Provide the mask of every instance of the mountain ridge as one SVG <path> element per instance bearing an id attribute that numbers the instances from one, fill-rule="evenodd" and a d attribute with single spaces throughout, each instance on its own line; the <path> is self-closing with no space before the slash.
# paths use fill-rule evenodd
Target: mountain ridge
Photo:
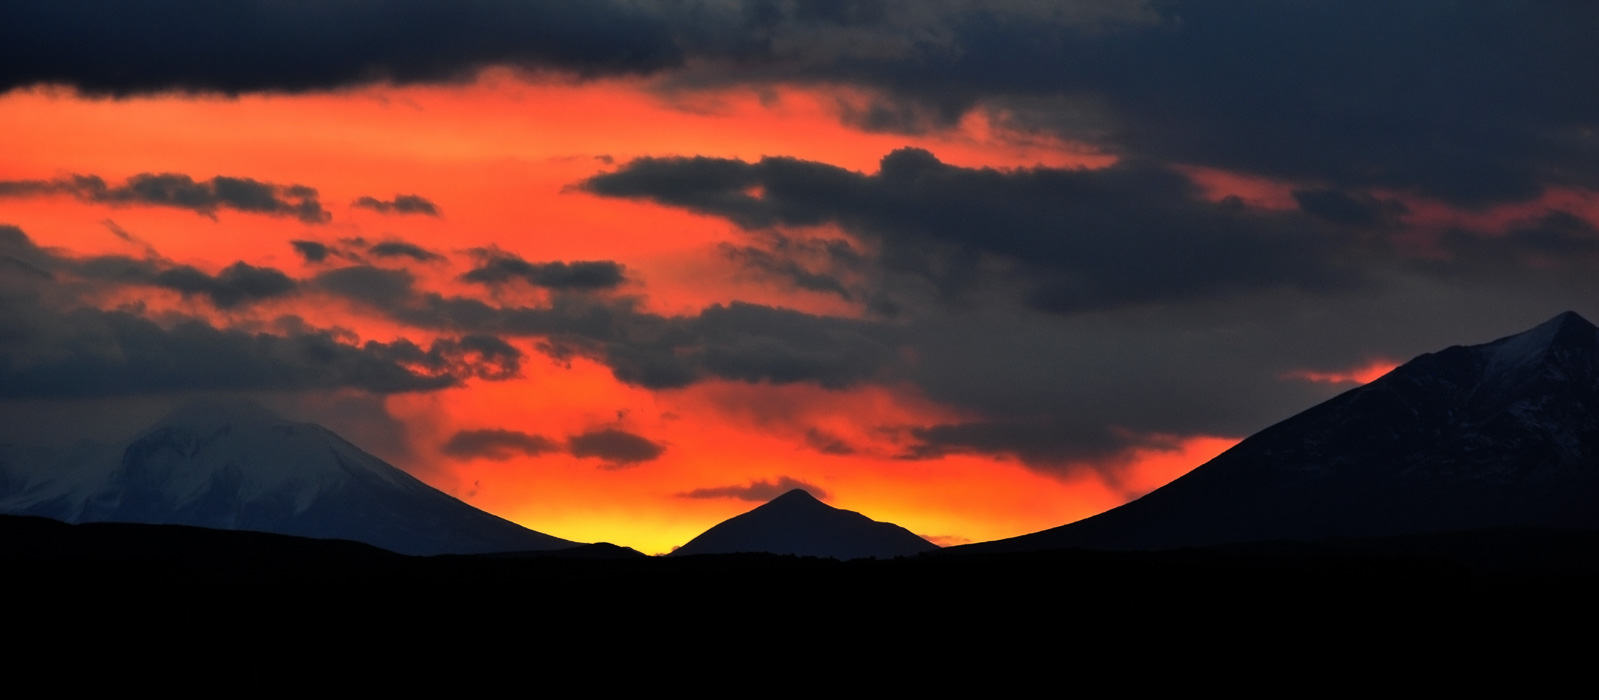
<path id="1" fill-rule="evenodd" d="M 1599 529 L 1599 435 L 1599 328 L 1569 310 L 1530 330 L 1479 345 L 1453 346 L 1420 356 L 1367 384 L 1350 390 L 1257 433 L 1207 463 L 1135 501 L 1084 520 L 1016 538 L 962 547 L 962 551 L 995 551 L 1071 547 L 1102 549 L 1160 549 L 1270 540 L 1307 540 L 1521 527 Z"/>

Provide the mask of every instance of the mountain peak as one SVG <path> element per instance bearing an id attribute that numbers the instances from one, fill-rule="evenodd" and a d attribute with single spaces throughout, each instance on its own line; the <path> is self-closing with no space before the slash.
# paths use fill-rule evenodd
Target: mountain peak
<path id="1" fill-rule="evenodd" d="M 812 503 L 825 506 L 827 505 L 803 488 L 795 488 L 768 501 L 767 505 L 782 503 L 785 504 L 808 504 Z"/>
<path id="2" fill-rule="evenodd" d="M 577 544 L 530 530 L 479 510 L 437 490 L 315 424 L 289 421 L 253 402 L 235 399 L 195 401 L 179 407 L 98 463 L 87 464 L 27 494 L 27 499 L 0 500 L 0 512 L 44 515 L 74 522 L 134 522 L 262 531 L 299 536 L 356 540 L 406 554 L 474 553 L 554 549 Z"/>
<path id="3" fill-rule="evenodd" d="M 249 426 L 273 426 L 286 424 L 290 422 L 268 409 L 250 400 L 238 398 L 221 399 L 200 399 L 182 405 L 174 409 L 157 423 L 155 427 L 183 427 L 199 432 L 212 432 L 226 425 Z"/>
<path id="4" fill-rule="evenodd" d="M 1202 466 L 1137 500 L 1090 519 L 980 548 L 1013 549 L 1068 547 L 1154 549 L 1264 540 L 1309 540 L 1508 528 L 1599 528 L 1599 328 L 1569 310 L 1529 330 L 1481 345 L 1457 346 L 1418 357 L 1377 380 L 1344 393 L 1252 436 Z"/>
<path id="5" fill-rule="evenodd" d="M 1557 323 L 1562 325 L 1575 324 L 1583 328 L 1592 329 L 1597 328 L 1586 319 L 1574 311 L 1568 310 L 1558 314 L 1544 325 Z"/>
<path id="6" fill-rule="evenodd" d="M 1566 311 L 1527 331 L 1500 339 L 1478 347 L 1485 353 L 1489 375 L 1500 375 L 1521 368 L 1540 365 L 1554 359 L 1567 359 L 1574 353 L 1580 356 L 1599 356 L 1599 329 L 1576 312 Z"/>
<path id="7" fill-rule="evenodd" d="M 675 555 L 757 552 L 842 559 L 907 556 L 938 548 L 931 543 L 900 526 L 873 520 L 857 512 L 841 509 L 825 504 L 803 489 L 793 489 L 747 512 L 729 519 L 711 528 L 674 551 Z"/>

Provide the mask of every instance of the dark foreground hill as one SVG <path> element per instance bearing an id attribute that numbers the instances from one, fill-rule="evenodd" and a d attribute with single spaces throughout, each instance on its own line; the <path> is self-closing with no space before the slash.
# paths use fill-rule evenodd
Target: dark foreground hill
<path id="1" fill-rule="evenodd" d="M 388 662 L 351 662 L 368 653 L 436 672 L 527 675 L 529 668 L 584 684 L 683 683 L 668 672 L 707 663 L 719 668 L 707 684 L 757 676 L 777 667 L 817 671 L 784 683 L 834 682 L 836 671 L 866 683 L 873 668 L 893 687 L 947 688 L 955 678 L 989 687 L 1072 672 L 1126 677 L 1156 669 L 1187 684 L 1203 678 L 1237 683 L 1256 669 L 1302 669 L 1335 679 L 1389 671 L 1431 676 L 1477 658 L 1488 668 L 1586 668 L 1575 656 L 1587 648 L 1563 633 L 1599 622 L 1591 592 L 1599 581 L 1599 535 L 1516 531 L 1291 546 L 1256 546 L 1163 552 L 1060 551 L 844 561 L 775 555 L 601 558 L 470 556 L 410 557 L 352 543 L 170 526 L 107 524 L 68 525 L 41 519 L 0 517 L 0 565 L 11 610 L 7 634 L 42 659 L 70 658 L 104 668 L 106 660 L 144 660 L 137 667 L 214 659 L 245 674 L 271 660 L 269 675 L 290 681 L 314 672 L 365 678 Z"/>
<path id="2" fill-rule="evenodd" d="M 1165 549 L 1228 543 L 1382 536 L 1528 528 L 1599 530 L 1599 328 L 1568 311 L 1529 331 L 1478 346 L 1454 347 L 1419 357 L 1368 384 L 1345 393 L 1256 434 L 1192 472 L 1134 502 L 1076 523 L 1012 539 L 958 548 L 962 551 L 1020 551 L 1068 547 L 1102 549 Z"/>

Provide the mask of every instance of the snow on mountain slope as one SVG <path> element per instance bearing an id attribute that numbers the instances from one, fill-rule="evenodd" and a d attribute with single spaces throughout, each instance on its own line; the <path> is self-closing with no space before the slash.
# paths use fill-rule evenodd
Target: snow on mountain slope
<path id="1" fill-rule="evenodd" d="M 72 522 L 123 522 L 177 524 L 362 541 L 406 554 L 471 553 L 554 549 L 577 544 L 539 533 L 476 509 L 425 484 L 314 424 L 288 422 L 256 404 L 245 402 L 200 402 L 183 406 L 115 451 L 85 449 L 81 454 L 51 454 L 15 449 L 0 453 L 0 464 L 7 476 L 0 486 L 0 512 L 44 516 Z"/>

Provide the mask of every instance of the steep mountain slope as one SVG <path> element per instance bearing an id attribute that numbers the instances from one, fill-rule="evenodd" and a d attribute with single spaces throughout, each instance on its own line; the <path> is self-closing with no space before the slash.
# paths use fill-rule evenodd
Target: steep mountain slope
<path id="1" fill-rule="evenodd" d="M 975 551 L 1027 550 L 1051 548 L 1153 549 L 1266 540 L 1307 540 L 1347 536 L 1372 536 L 1514 527 L 1599 529 L 1599 328 L 1568 311 L 1527 332 L 1477 346 L 1456 346 L 1417 358 L 1369 384 L 1347 392 L 1252 436 L 1208 463 L 1136 501 L 1083 521 L 1025 536 L 972 546 Z"/>
<path id="2" fill-rule="evenodd" d="M 709 529 L 672 553 L 678 555 L 754 552 L 849 559 L 873 557 L 886 558 L 912 555 L 938 547 L 897 525 L 872 520 L 856 512 L 834 508 L 823 503 L 802 489 L 794 489 L 746 513 L 729 519 Z"/>
<path id="3" fill-rule="evenodd" d="M 48 517 L 70 522 L 115 522 L 176 524 L 361 541 L 405 554 L 473 553 L 563 548 L 577 543 L 538 533 L 474 508 L 428 486 L 315 424 L 288 422 L 256 404 L 203 402 L 184 406 L 113 452 L 85 447 L 70 453 L 50 454 L 15 449 L 0 454 L 5 479 L 0 480 L 0 512 Z"/>

